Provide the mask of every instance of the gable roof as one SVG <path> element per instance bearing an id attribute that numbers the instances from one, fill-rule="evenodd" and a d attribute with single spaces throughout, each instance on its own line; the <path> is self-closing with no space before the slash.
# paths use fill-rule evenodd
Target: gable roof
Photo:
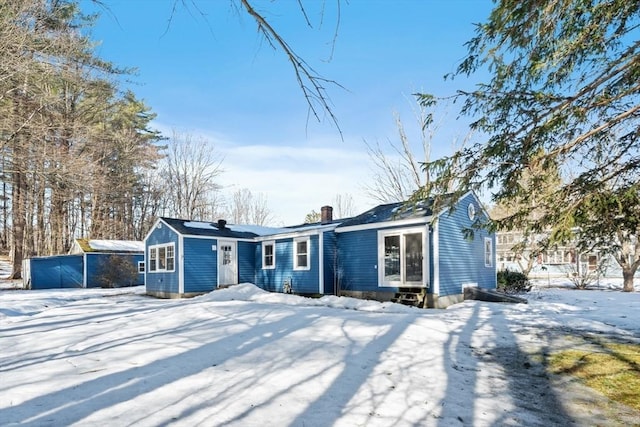
<path id="1" fill-rule="evenodd" d="M 185 235 L 229 238 L 242 239 L 252 239 L 265 233 L 271 232 L 272 233 L 279 229 L 267 227 L 251 226 L 227 224 L 222 228 L 218 223 L 201 221 L 195 221 L 173 218 L 161 217 L 160 219 L 180 234 Z"/>
<path id="2" fill-rule="evenodd" d="M 306 234 L 311 233 L 329 228 L 334 228 L 340 222 L 334 221 L 323 223 L 302 224 L 294 226 L 282 227 L 283 228 L 238 224 L 226 224 L 221 228 L 217 222 L 197 221 L 164 217 L 160 217 L 159 220 L 165 223 L 175 231 L 182 235 L 197 236 L 217 238 L 250 239 L 263 240 L 271 238 L 286 237 L 290 237 L 299 233 Z"/>

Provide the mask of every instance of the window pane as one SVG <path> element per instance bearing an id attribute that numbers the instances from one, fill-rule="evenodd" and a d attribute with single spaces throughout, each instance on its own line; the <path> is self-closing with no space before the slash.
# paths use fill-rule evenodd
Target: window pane
<path id="1" fill-rule="evenodd" d="M 264 246 L 264 266 L 268 267 L 273 266 L 273 256 L 274 246 L 271 244 Z"/>
<path id="2" fill-rule="evenodd" d="M 405 281 L 410 282 L 422 282 L 423 276 L 423 266 L 422 243 L 422 233 L 414 233 L 412 234 L 408 234 L 404 236 L 405 240 Z"/>
<path id="3" fill-rule="evenodd" d="M 306 254 L 307 252 L 307 242 L 305 241 L 301 241 L 297 242 L 297 253 L 300 254 Z"/>
<path id="4" fill-rule="evenodd" d="M 307 267 L 307 256 L 303 254 L 304 255 L 298 255 L 297 260 L 297 266 L 300 267 Z"/>
<path id="5" fill-rule="evenodd" d="M 150 251 L 149 267 L 150 271 L 156 271 L 156 257 L 157 253 L 156 252 L 156 248 L 151 248 Z"/>
<path id="6" fill-rule="evenodd" d="M 384 267 L 384 277 L 385 281 L 398 281 L 401 279 L 400 274 L 400 236 L 385 236 L 384 241 L 385 246 Z"/>
<path id="7" fill-rule="evenodd" d="M 308 242 L 309 241 L 305 240 L 295 242 L 295 251 L 294 255 L 295 263 L 294 268 L 308 268 Z"/>
<path id="8" fill-rule="evenodd" d="M 490 238 L 485 238 L 485 266 L 488 267 L 492 267 L 492 261 L 493 255 L 492 246 L 492 242 Z"/>
<path id="9" fill-rule="evenodd" d="M 162 247 L 158 248 L 158 269 L 161 270 L 165 270 L 166 268 L 166 249 L 165 247 Z"/>

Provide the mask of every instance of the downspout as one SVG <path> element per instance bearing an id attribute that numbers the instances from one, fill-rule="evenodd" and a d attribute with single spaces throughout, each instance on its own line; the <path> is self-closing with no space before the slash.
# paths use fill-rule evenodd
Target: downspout
<path id="1" fill-rule="evenodd" d="M 83 251 L 83 288 L 87 288 L 87 277 L 88 273 L 87 266 L 87 253 Z"/>
<path id="2" fill-rule="evenodd" d="M 432 232 L 433 252 L 433 270 L 433 294 L 438 297 L 439 293 L 439 230 L 437 217 L 433 224 Z"/>
<path id="3" fill-rule="evenodd" d="M 319 251 L 318 249 L 319 254 L 318 259 L 319 257 L 319 293 L 324 296 L 324 264 L 323 260 L 324 256 L 323 244 L 324 238 L 323 239 L 324 231 L 320 231 L 318 240 L 319 244 Z"/>
<path id="4" fill-rule="evenodd" d="M 184 293 L 184 238 L 182 234 L 178 234 L 178 245 L 179 257 L 178 280 L 178 293 L 181 297 Z M 174 257 L 176 255 L 174 252 Z"/>

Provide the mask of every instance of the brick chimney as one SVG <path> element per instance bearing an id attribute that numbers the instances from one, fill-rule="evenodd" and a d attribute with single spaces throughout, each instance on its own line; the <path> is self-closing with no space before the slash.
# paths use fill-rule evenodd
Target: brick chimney
<path id="1" fill-rule="evenodd" d="M 321 207 L 321 223 L 324 224 L 332 222 L 333 218 L 333 209 L 332 207 L 327 205 L 328 206 L 325 206 Z"/>

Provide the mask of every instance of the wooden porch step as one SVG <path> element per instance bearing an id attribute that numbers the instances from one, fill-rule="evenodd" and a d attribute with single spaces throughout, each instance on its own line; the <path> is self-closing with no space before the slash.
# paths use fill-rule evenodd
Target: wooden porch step
<path id="1" fill-rule="evenodd" d="M 426 294 L 426 289 L 422 288 L 399 288 L 399 290 L 391 300 L 393 302 L 399 303 L 405 305 L 418 307 L 422 308 L 425 306 Z"/>

